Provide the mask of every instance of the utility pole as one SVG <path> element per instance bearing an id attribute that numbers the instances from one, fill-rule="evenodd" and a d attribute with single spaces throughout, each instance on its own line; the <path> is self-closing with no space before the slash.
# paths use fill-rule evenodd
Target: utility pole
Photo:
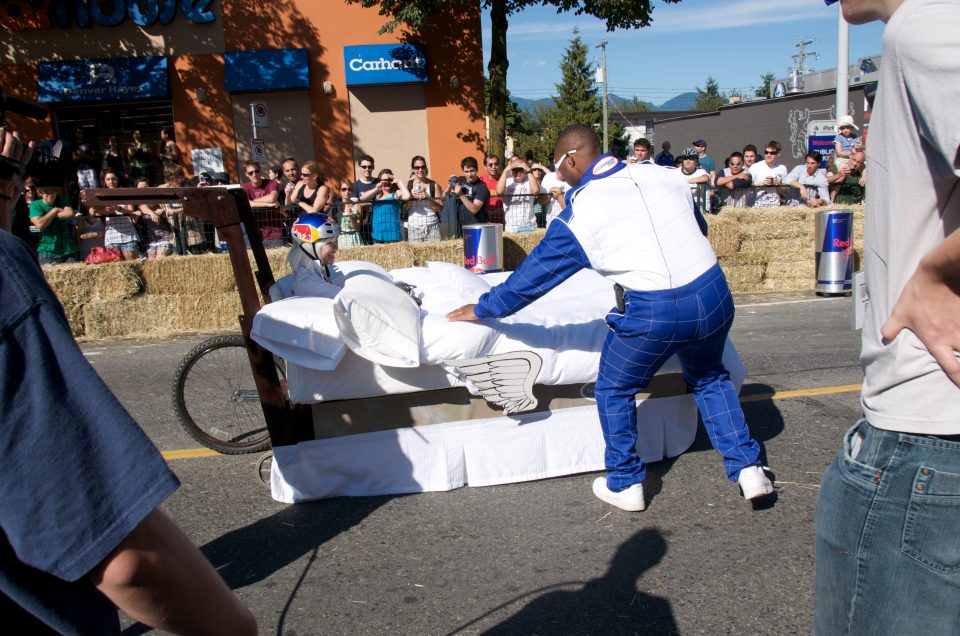
<path id="1" fill-rule="evenodd" d="M 600 70 L 602 86 L 602 109 L 603 145 L 603 149 L 604 153 L 608 152 L 608 107 L 607 103 L 608 99 L 606 72 L 606 53 L 605 48 L 607 43 L 607 39 L 603 38 L 600 44 L 595 47 L 601 49 L 601 68 Z"/>
<path id="2" fill-rule="evenodd" d="M 818 60 L 820 55 L 816 52 L 805 52 L 805 46 L 808 45 L 813 44 L 814 40 L 805 40 L 801 37 L 796 45 L 799 50 L 798 54 L 792 56 L 796 63 L 796 67 L 800 76 L 805 75 L 805 59 L 808 57 L 813 57 Z"/>
<path id="3" fill-rule="evenodd" d="M 843 17 L 842 11 L 839 12 L 836 81 L 836 111 L 835 115 L 837 119 L 847 114 L 848 104 L 849 76 L 849 26 Z"/>

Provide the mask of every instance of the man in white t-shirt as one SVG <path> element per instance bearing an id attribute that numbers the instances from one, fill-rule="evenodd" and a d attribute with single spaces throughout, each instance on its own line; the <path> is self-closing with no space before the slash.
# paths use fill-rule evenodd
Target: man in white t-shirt
<path id="1" fill-rule="evenodd" d="M 815 634 L 957 634 L 960 611 L 960 387 L 960 289 L 960 123 L 954 111 L 960 97 L 960 4 L 953 0 L 842 0 L 843 18 L 855 25 L 877 20 L 886 21 L 878 90 L 871 116 L 864 237 L 864 273 L 869 302 L 864 311 L 861 357 L 864 374 L 861 402 L 864 417 L 847 432 L 837 458 L 824 475 L 816 509 L 816 596 L 814 626 Z"/>
<path id="2" fill-rule="evenodd" d="M 536 176 L 530 169 L 527 163 L 515 155 L 509 160 L 507 169 L 502 172 L 497 183 L 495 194 L 503 197 L 504 222 L 504 231 L 518 233 L 536 230 L 536 221 L 534 208 L 535 196 L 540 193 L 540 185 Z"/>
<path id="3" fill-rule="evenodd" d="M 564 207 L 564 198 L 566 193 L 570 188 L 569 184 L 558 178 L 556 171 L 546 173 L 540 184 L 542 193 L 540 202 L 547 211 L 546 222 L 547 226 L 558 216 Z"/>
<path id="4" fill-rule="evenodd" d="M 781 185 L 788 173 L 787 168 L 779 162 L 781 147 L 778 141 L 770 141 L 764 148 L 764 161 L 752 164 L 749 169 L 754 187 L 756 187 L 754 207 L 775 207 L 781 205 Z"/>

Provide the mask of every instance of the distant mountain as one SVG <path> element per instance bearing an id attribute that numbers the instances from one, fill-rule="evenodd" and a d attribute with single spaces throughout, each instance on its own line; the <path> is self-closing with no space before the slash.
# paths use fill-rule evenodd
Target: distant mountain
<path id="1" fill-rule="evenodd" d="M 663 103 L 655 109 L 659 111 L 687 111 L 692 107 L 697 98 L 697 92 L 686 92 L 678 95 Z"/>
<path id="2" fill-rule="evenodd" d="M 676 96 L 658 106 L 653 104 L 652 111 L 669 111 L 688 110 L 696 100 L 697 92 L 686 92 Z M 518 107 L 529 112 L 533 112 L 539 105 L 553 106 L 553 98 L 549 97 L 536 99 L 531 99 L 519 97 L 511 97 Z M 632 98 L 626 98 L 611 93 L 609 97 L 612 103 L 616 104 L 620 108 L 627 106 L 632 106 L 633 101 Z"/>

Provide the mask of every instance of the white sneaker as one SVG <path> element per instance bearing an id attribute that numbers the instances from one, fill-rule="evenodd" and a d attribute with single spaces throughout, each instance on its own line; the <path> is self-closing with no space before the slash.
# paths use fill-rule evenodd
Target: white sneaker
<path id="1" fill-rule="evenodd" d="M 594 494 L 600 499 L 612 505 L 627 511 L 640 511 L 644 510 L 645 504 L 642 486 L 640 483 L 634 484 L 622 491 L 618 492 L 611 491 L 607 486 L 606 481 L 606 477 L 597 477 L 593 483 L 592 488 Z"/>
<path id="2" fill-rule="evenodd" d="M 765 473 L 762 467 L 758 466 L 750 466 L 741 470 L 737 480 L 745 499 L 750 500 L 771 494 L 774 490 L 773 485 Z"/>

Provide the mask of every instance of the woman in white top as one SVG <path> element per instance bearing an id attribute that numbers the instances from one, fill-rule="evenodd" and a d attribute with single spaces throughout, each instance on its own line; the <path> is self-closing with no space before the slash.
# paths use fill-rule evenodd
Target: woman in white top
<path id="1" fill-rule="evenodd" d="M 515 155 L 509 160 L 507 169 L 502 172 L 498 181 L 495 194 L 503 197 L 504 221 L 504 231 L 517 233 L 537 230 L 534 206 L 536 195 L 540 194 L 540 186 L 538 178 L 530 169 L 527 163 Z"/>
<path id="2" fill-rule="evenodd" d="M 408 241 L 412 243 L 441 240 L 438 213 L 442 204 L 439 198 L 440 193 L 437 183 L 427 177 L 428 170 L 425 158 L 419 155 L 413 157 L 411 161 L 411 174 L 407 186 L 411 194 L 411 200 L 406 204 Z"/>
<path id="3" fill-rule="evenodd" d="M 105 216 L 104 246 L 108 249 L 115 247 L 121 251 L 124 260 L 135 260 L 140 257 L 139 244 L 140 238 L 132 217 L 139 216 L 139 210 L 130 210 L 125 206 L 117 205 L 92 208 L 95 214 Z M 108 169 L 101 174 L 101 186 L 105 188 L 118 188 L 120 184 L 120 175 L 112 169 Z"/>

